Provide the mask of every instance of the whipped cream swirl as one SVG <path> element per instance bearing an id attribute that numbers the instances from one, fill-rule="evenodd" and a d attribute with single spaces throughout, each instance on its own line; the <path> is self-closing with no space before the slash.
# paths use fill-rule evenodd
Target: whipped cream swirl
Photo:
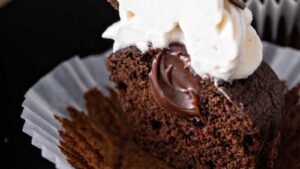
<path id="1" fill-rule="evenodd" d="M 174 42 L 178 42 L 183 43 L 186 47 L 191 59 L 191 66 L 195 72 L 201 76 L 210 76 L 219 79 L 230 81 L 236 79 L 246 78 L 254 72 L 262 62 L 262 43 L 256 32 L 251 25 L 252 19 L 252 12 L 247 8 L 243 10 L 232 4 L 227 0 L 119 0 L 119 10 L 121 20 L 110 27 L 104 32 L 103 37 L 115 40 L 114 47 L 114 51 L 130 46 L 136 46 L 143 52 L 147 51 L 150 43 L 153 48 L 163 48 Z"/>

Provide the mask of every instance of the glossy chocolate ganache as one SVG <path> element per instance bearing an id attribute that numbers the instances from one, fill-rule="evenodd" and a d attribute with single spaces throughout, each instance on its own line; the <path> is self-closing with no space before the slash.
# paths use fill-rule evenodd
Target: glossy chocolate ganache
<path id="1" fill-rule="evenodd" d="M 160 103 L 167 109 L 171 112 L 175 112 L 177 115 L 182 116 L 190 115 L 191 116 L 199 116 L 200 114 L 199 107 L 198 103 L 200 98 L 197 94 L 201 89 L 199 82 L 196 77 L 191 72 L 190 74 L 189 59 L 190 59 L 187 53 L 184 45 L 178 43 L 170 44 L 170 49 L 163 49 L 156 57 L 153 62 L 152 67 L 152 71 L 149 76 L 151 88 L 154 96 L 158 103 Z"/>
<path id="2" fill-rule="evenodd" d="M 201 94 L 207 89 L 201 84 L 203 80 L 212 82 L 218 90 L 218 92 L 225 96 L 228 100 L 243 103 L 248 100 L 241 96 L 245 94 L 247 98 L 252 97 L 257 93 L 257 81 L 267 72 L 276 76 L 264 62 L 262 64 L 254 74 L 248 78 L 237 80 L 230 82 L 219 80 L 209 76 L 200 76 L 194 72 L 190 64 L 190 58 L 187 52 L 184 44 L 178 43 L 173 43 L 167 48 L 160 49 L 152 61 L 152 69 L 149 75 L 149 79 L 151 90 L 156 101 L 168 111 L 171 112 L 177 116 L 184 117 L 190 117 L 194 116 L 199 117 L 201 116 L 201 111 L 200 104 L 202 104 Z M 259 113 L 255 114 L 257 119 L 264 119 L 262 114 Z M 238 105 L 243 109 L 249 107 L 249 105 Z M 253 90 L 253 93 L 249 92 L 245 92 L 246 89 Z M 278 85 L 278 90 L 282 90 L 282 85 Z M 262 80 L 268 83 L 267 80 Z M 253 111 L 252 109 L 247 112 Z M 265 120 L 263 120 L 265 124 Z"/>

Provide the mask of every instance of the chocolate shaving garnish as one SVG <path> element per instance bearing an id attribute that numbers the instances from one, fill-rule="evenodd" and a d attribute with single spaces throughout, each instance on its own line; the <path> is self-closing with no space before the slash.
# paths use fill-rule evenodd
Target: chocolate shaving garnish
<path id="1" fill-rule="evenodd" d="M 163 106 L 169 112 L 182 117 L 193 116 L 200 116 L 199 100 L 200 100 L 199 96 L 197 95 L 200 91 L 197 79 L 190 71 L 190 70 L 186 68 L 186 64 L 180 59 L 184 52 L 179 52 L 186 50 L 180 48 L 177 43 L 176 48 L 170 47 L 170 49 L 163 49 L 156 57 L 153 62 L 152 70 L 149 76 L 150 78 L 150 84 L 152 91 L 153 95 L 157 102 Z"/>
<path id="2" fill-rule="evenodd" d="M 246 7 L 246 5 L 240 0 L 229 0 L 231 3 L 235 5 L 241 9 L 245 9 Z"/>

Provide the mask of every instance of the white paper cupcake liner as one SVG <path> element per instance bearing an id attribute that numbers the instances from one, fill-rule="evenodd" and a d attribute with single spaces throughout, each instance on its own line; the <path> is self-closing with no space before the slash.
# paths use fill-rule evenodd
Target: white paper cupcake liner
<path id="1" fill-rule="evenodd" d="M 32 137 L 32 144 L 42 150 L 42 156 L 46 159 L 54 163 L 58 169 L 67 169 L 72 168 L 68 163 L 59 148 L 59 142 L 61 138 L 58 131 L 62 131 L 63 129 L 59 122 L 53 117 L 56 115 L 62 117 L 69 118 L 68 112 L 66 111 L 66 107 L 71 105 L 77 108 L 77 109 L 85 111 L 85 104 L 83 98 L 83 94 L 89 89 L 96 86 L 104 95 L 109 96 L 109 92 L 105 87 L 114 87 L 113 83 L 108 79 L 108 72 L 105 67 L 105 60 L 108 53 L 97 56 L 92 56 L 82 60 L 76 56 L 70 60 L 66 61 L 60 65 L 43 78 L 27 92 L 23 106 L 24 110 L 21 116 L 25 121 L 23 131 Z"/>
<path id="2" fill-rule="evenodd" d="M 21 117 L 25 120 L 23 131 L 32 137 L 32 144 L 40 149 L 44 158 L 54 163 L 58 169 L 70 169 L 72 168 L 59 148 L 59 142 L 61 138 L 58 132 L 64 130 L 58 121 L 53 117 L 56 115 L 67 118 L 69 118 L 69 114 L 66 110 L 66 106 L 74 106 L 80 110 L 85 110 L 85 104 L 83 99 L 83 95 L 89 88 L 96 87 L 99 89 L 108 97 L 109 93 L 106 87 L 113 87 L 114 85 L 109 79 L 109 72 L 106 70 L 105 65 L 106 56 L 108 56 L 109 52 L 105 53 L 105 54 L 93 56 L 83 59 L 76 57 L 64 62 L 44 77 L 31 88 L 25 96 L 25 100 L 23 104 L 24 110 Z M 282 48 L 268 43 L 264 43 L 264 53 L 265 59 L 273 68 L 282 80 L 286 80 L 289 86 L 290 87 L 300 82 L 300 52 L 289 48 Z"/>
<path id="3" fill-rule="evenodd" d="M 287 35 L 291 35 L 292 32 L 294 27 L 298 27 L 297 28 L 300 33 L 300 1 L 298 0 L 263 0 L 263 2 L 260 0 L 244 0 L 249 8 L 252 10 L 254 16 L 258 34 L 262 36 L 264 34 L 265 22 L 268 16 L 270 17 L 271 21 L 272 32 L 272 36 L 273 40 L 277 38 L 278 34 L 279 22 L 281 18 L 284 18 L 285 22 L 285 28 Z"/>
<path id="4" fill-rule="evenodd" d="M 276 73 L 280 79 L 286 81 L 287 87 L 290 88 L 294 86 L 300 82 L 300 50 L 296 50 L 288 47 L 279 47 L 273 44 L 266 42 L 263 43 L 264 47 L 264 52 L 263 50 L 264 59 L 272 68 Z"/>

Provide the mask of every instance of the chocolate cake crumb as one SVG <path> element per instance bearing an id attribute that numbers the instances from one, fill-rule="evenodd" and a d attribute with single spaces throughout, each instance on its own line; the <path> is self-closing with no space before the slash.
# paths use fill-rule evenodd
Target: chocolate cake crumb
<path id="1" fill-rule="evenodd" d="M 130 135 L 127 131 L 127 127 L 124 115 L 121 111 L 113 91 L 111 91 L 112 98 L 104 97 L 101 92 L 96 89 L 92 89 L 85 94 L 86 105 L 88 113 L 81 112 L 72 107 L 67 107 L 72 119 L 67 119 L 56 117 L 61 123 L 65 130 L 60 132 L 60 135 L 63 139 L 60 144 L 61 151 L 65 154 L 69 163 L 76 169 L 157 169 L 166 169 L 170 168 L 166 164 L 143 151 L 136 146 L 130 139 Z"/>
<path id="2" fill-rule="evenodd" d="M 111 73 L 111 80 L 116 83 L 118 91 L 118 97 L 123 110 L 128 120 L 129 128 L 133 135 L 133 141 L 144 149 L 153 155 L 164 160 L 175 169 L 190 168 L 190 169 L 209 168 L 254 168 L 261 169 L 274 168 L 277 156 L 281 138 L 282 116 L 284 109 L 284 87 L 275 74 L 267 64 L 263 63 L 254 74 L 247 79 L 235 81 L 230 85 L 229 83 L 223 86 L 222 90 L 216 87 L 211 79 L 199 79 L 199 84 L 202 89 L 199 93 L 199 106 L 200 114 L 196 120 L 190 121 L 190 118 L 183 118 L 175 116 L 173 112 L 168 111 L 161 103 L 156 101 L 153 95 L 152 90 L 150 85 L 149 74 L 151 72 L 153 60 L 163 49 L 151 49 L 144 53 L 135 47 L 126 47 L 114 53 L 108 58 L 107 66 Z M 153 121 L 159 125 L 159 129 L 153 125 Z M 229 98 L 224 95 L 224 91 Z"/>

